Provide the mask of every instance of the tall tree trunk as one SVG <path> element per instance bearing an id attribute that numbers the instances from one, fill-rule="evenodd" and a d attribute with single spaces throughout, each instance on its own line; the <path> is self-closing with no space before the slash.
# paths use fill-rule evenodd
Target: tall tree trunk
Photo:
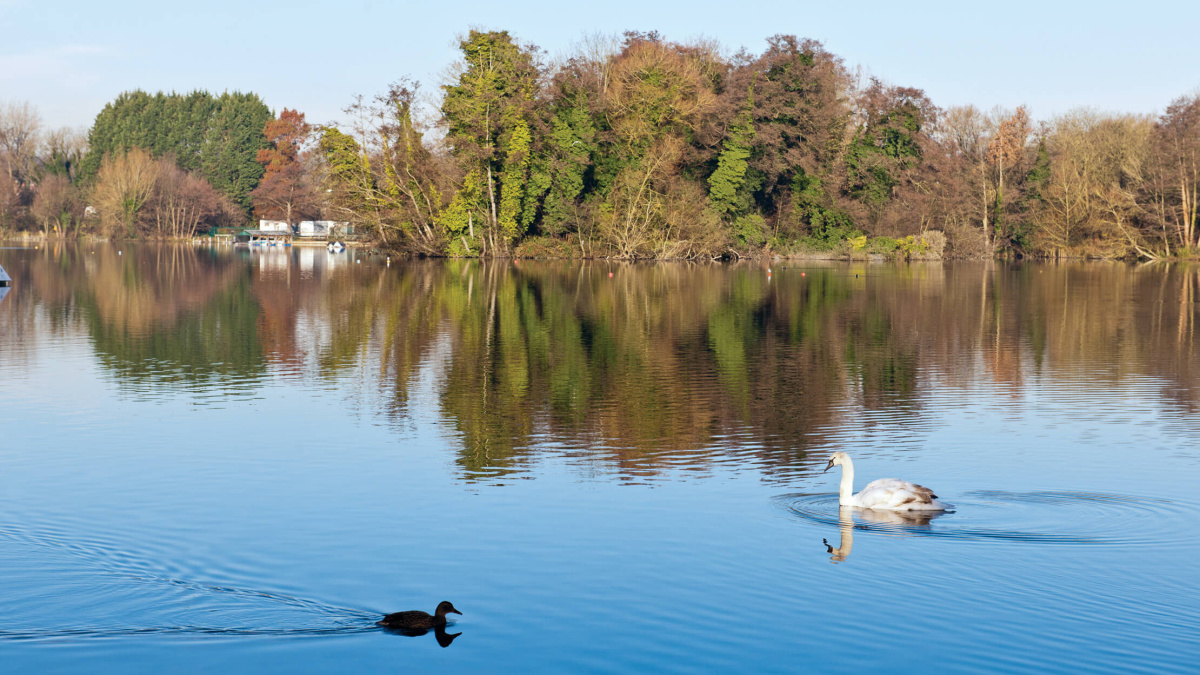
<path id="1" fill-rule="evenodd" d="M 498 219 L 496 201 L 493 181 L 492 170 L 489 163 L 487 167 L 487 175 L 488 187 L 491 215 L 491 222 L 489 230 L 489 235 L 490 247 L 494 256 L 496 244 L 493 235 L 498 229 Z"/>

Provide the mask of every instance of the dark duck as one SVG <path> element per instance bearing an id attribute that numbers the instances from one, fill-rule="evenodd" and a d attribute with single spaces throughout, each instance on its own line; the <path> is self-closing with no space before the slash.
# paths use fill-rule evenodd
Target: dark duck
<path id="1" fill-rule="evenodd" d="M 449 601 L 439 603 L 433 616 L 421 610 L 404 611 L 388 614 L 376 624 L 388 629 L 405 631 L 418 630 L 425 630 L 433 628 L 443 628 L 447 625 L 446 615 L 450 613 L 462 615 Z"/>

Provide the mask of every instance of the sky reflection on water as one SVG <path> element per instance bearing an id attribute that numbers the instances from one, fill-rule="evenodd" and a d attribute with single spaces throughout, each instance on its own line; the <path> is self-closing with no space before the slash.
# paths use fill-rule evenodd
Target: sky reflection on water
<path id="1" fill-rule="evenodd" d="M 0 249 L 15 286 L 0 309 L 0 649 L 22 670 L 210 670 L 416 668 L 628 670 L 916 670 L 1186 671 L 1200 639 L 1195 485 L 1200 485 L 1200 346 L 1196 345 L 1197 267 L 1090 264 L 798 265 L 700 265 L 439 261 L 392 263 L 311 249 L 258 251 L 141 245 Z M 848 524 L 830 499 L 837 478 L 819 474 L 828 451 L 852 452 L 862 482 L 891 475 L 931 486 L 960 509 L 926 524 L 887 524 L 853 513 Z M 431 608 L 447 598 L 464 611 L 452 646 L 373 630 L 374 613 Z"/>

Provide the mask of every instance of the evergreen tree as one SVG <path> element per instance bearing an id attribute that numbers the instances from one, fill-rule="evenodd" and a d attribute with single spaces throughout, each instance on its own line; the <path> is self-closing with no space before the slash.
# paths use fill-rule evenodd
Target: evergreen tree
<path id="1" fill-rule="evenodd" d="M 124 153 L 133 148 L 143 148 L 156 157 L 171 156 L 182 169 L 200 170 L 213 186 L 244 208 L 249 208 L 248 194 L 257 184 L 263 174 L 262 166 L 255 162 L 257 151 L 268 146 L 262 129 L 273 115 L 256 94 L 226 93 L 217 98 L 203 91 L 195 91 L 185 95 L 159 92 L 153 96 L 141 90 L 123 93 L 104 107 L 87 135 L 90 149 L 80 165 L 79 176 L 87 181 L 95 176 L 105 156 Z"/>
<path id="2" fill-rule="evenodd" d="M 249 195 L 264 174 L 264 169 L 257 161 L 258 151 L 270 147 L 263 130 L 266 124 L 274 116 L 256 94 L 224 93 L 218 100 L 206 131 L 200 166 L 202 173 L 217 190 L 227 195 L 238 205 L 249 210 L 251 200 Z"/>

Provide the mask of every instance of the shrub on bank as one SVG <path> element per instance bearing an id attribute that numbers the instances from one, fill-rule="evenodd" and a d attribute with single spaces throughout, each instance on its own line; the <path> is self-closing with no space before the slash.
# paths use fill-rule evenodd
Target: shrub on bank
<path id="1" fill-rule="evenodd" d="M 560 259 L 582 258 L 580 248 L 569 240 L 550 236 L 537 236 L 525 239 L 515 249 L 513 255 L 517 258 Z"/>

